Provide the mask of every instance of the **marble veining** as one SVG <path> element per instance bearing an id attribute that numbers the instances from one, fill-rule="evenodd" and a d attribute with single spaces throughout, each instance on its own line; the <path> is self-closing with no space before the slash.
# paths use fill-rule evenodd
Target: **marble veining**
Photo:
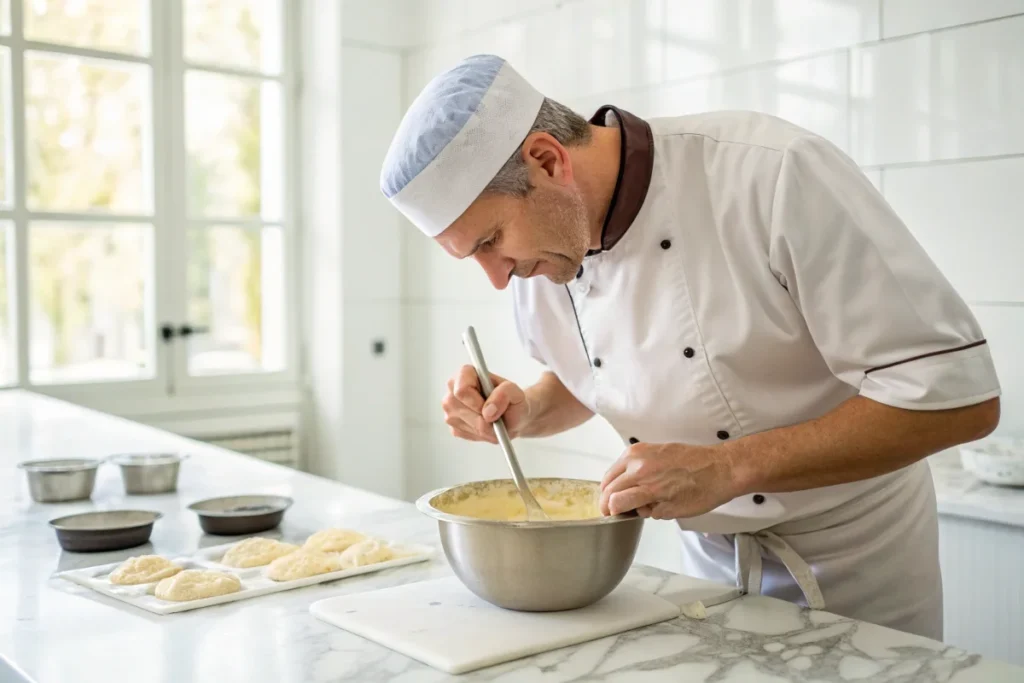
<path id="1" fill-rule="evenodd" d="M 0 392 L 0 633 L 0 654 L 40 683 L 118 683 L 232 681 L 287 683 L 339 681 L 417 683 L 441 681 L 549 682 L 592 681 L 643 683 L 658 681 L 720 683 L 875 681 L 896 682 L 1006 683 L 1024 681 L 1024 669 L 982 658 L 938 642 L 759 596 L 750 596 L 711 608 L 705 621 L 679 619 L 458 676 L 450 676 L 318 620 L 307 612 L 310 604 L 322 598 L 452 575 L 440 552 L 429 562 L 181 614 L 160 617 L 133 609 L 52 575 L 59 570 L 103 564 L 146 552 L 181 553 L 226 542 L 224 538 L 203 535 L 187 503 L 210 496 L 252 492 L 285 494 L 296 499 L 282 526 L 269 536 L 294 541 L 328 525 L 347 526 L 401 541 L 439 546 L 435 524 L 410 505 L 23 392 Z M 120 450 L 178 449 L 192 454 L 183 466 L 177 495 L 124 496 L 117 467 L 101 467 L 92 502 L 44 506 L 32 502 L 16 462 L 32 458 L 105 455 Z M 76 511 L 120 507 L 155 509 L 164 513 L 148 545 L 128 551 L 83 555 L 62 552 L 46 521 Z M 681 605 L 722 592 L 727 587 L 636 565 L 625 581 Z M 0 678 L 9 675 L 0 659 Z"/>

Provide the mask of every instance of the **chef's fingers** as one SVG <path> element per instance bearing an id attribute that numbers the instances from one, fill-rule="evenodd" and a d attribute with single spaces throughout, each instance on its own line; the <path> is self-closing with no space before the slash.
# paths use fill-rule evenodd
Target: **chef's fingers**
<path id="1" fill-rule="evenodd" d="M 612 493 L 608 501 L 608 507 L 610 515 L 615 515 L 619 514 L 647 506 L 655 503 L 654 497 L 649 491 L 642 487 L 634 487 Z"/>
<path id="2" fill-rule="evenodd" d="M 646 505 L 640 507 L 636 509 L 638 516 L 645 518 L 650 518 L 652 515 L 652 511 L 654 506 Z"/>
<path id="3" fill-rule="evenodd" d="M 446 414 L 445 422 L 454 430 L 455 429 L 475 435 L 473 440 L 480 441 L 485 441 L 493 443 L 497 443 L 492 426 L 477 415 L 464 408 L 462 410 L 451 414 Z"/>
<path id="4" fill-rule="evenodd" d="M 450 432 L 454 437 L 469 441 L 479 442 L 484 440 L 476 434 L 476 433 L 453 427 L 451 427 Z"/>
<path id="5" fill-rule="evenodd" d="M 675 519 L 676 515 L 672 511 L 671 503 L 662 502 L 651 506 L 649 516 L 654 519 L 665 520 Z"/>
<path id="6" fill-rule="evenodd" d="M 519 386 L 506 380 L 495 386 L 494 390 L 486 401 L 482 410 L 483 419 L 493 422 L 502 416 L 511 406 L 520 404 L 525 401 L 525 394 Z"/>
<path id="7" fill-rule="evenodd" d="M 603 514 L 618 514 L 611 511 L 610 500 L 615 493 L 632 488 L 637 485 L 634 473 L 625 469 L 610 481 L 602 488 L 599 500 L 599 508 Z"/>
<path id="8" fill-rule="evenodd" d="M 601 481 L 601 490 L 605 489 L 611 482 L 625 472 L 627 464 L 627 461 L 623 458 L 621 458 L 613 463 L 611 467 L 606 472 Z"/>
<path id="9" fill-rule="evenodd" d="M 463 365 L 454 378 L 453 387 L 453 394 L 462 404 L 478 413 L 482 408 L 484 401 L 481 391 L 478 376 L 474 367 L 470 365 Z"/>

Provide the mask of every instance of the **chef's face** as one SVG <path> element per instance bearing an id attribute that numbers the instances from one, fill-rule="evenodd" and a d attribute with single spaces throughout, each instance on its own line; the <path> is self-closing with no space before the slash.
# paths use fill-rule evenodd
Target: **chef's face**
<path id="1" fill-rule="evenodd" d="M 521 278 L 544 276 L 558 284 L 564 284 L 574 278 L 589 248 L 590 231 L 585 204 L 581 192 L 573 180 L 569 158 L 563 150 L 542 149 L 527 161 L 532 188 L 525 198 L 489 192 L 478 198 L 456 222 L 435 239 L 455 258 L 473 258 L 481 265 L 495 288 L 504 289 L 514 275 Z"/>

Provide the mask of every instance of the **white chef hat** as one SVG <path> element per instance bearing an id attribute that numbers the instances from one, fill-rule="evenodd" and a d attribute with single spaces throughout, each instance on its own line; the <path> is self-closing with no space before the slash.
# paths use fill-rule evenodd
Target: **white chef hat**
<path id="1" fill-rule="evenodd" d="M 465 59 L 432 80 L 417 97 L 406 113 L 393 139 L 382 168 L 380 182 L 382 192 L 413 224 L 430 237 L 438 235 L 456 220 L 480 194 L 528 135 L 543 102 L 544 98 L 503 59 L 492 55 L 477 55 Z"/>

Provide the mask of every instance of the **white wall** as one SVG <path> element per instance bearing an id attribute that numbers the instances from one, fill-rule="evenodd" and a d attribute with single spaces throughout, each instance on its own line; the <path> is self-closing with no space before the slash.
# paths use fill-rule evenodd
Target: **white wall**
<path id="1" fill-rule="evenodd" d="M 403 418 L 401 401 L 403 344 L 400 232 L 406 227 L 379 192 L 376 184 L 380 165 L 402 113 L 403 43 L 407 13 L 397 0 L 370 3 L 359 0 L 307 0 L 303 8 L 303 78 L 302 103 L 304 282 L 306 305 L 303 341 L 307 363 L 309 403 L 307 462 L 309 470 L 381 494 L 400 497 L 404 494 Z M 373 353 L 376 341 L 384 342 L 383 354 Z"/>
<path id="2" fill-rule="evenodd" d="M 643 116 L 674 115 L 719 108 L 747 108 L 777 114 L 832 139 L 859 161 L 976 312 L 991 343 L 1005 391 L 1001 432 L 1024 432 L 1024 364 L 1014 352 L 1024 334 L 1024 270 L 1019 264 L 1024 244 L 1019 197 L 1024 181 L 1024 0 L 527 0 L 426 0 L 412 4 L 412 28 L 402 36 L 413 46 L 405 52 L 405 104 L 409 103 L 430 76 L 462 57 L 479 51 L 504 55 L 542 91 L 588 115 L 602 103 L 614 103 Z M 465 444 L 448 436 L 439 404 L 447 377 L 464 359 L 459 336 L 466 323 L 475 325 L 493 370 L 528 383 L 539 370 L 517 346 L 507 296 L 493 291 L 475 264 L 459 264 L 405 224 L 402 307 L 405 347 L 406 492 L 411 498 L 428 489 L 470 479 L 506 475 L 495 447 Z M 621 449 L 616 435 L 596 420 L 572 434 L 520 445 L 527 473 L 597 477 Z M 677 568 L 671 525 L 649 524 L 640 559 L 669 568 Z"/>

